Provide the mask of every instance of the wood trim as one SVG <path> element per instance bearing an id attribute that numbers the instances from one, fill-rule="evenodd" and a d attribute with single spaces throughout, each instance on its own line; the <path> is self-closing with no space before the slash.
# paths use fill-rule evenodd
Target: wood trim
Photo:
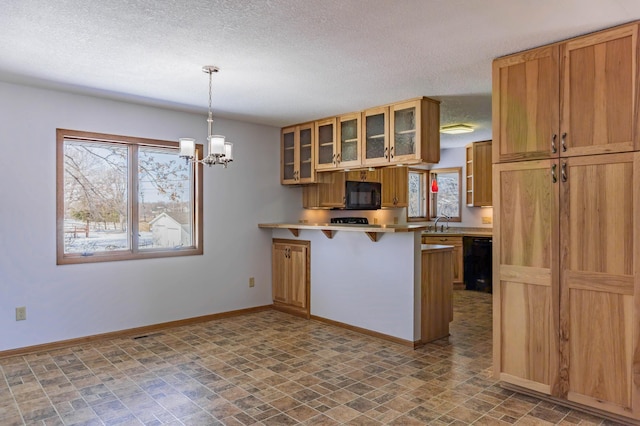
<path id="1" fill-rule="evenodd" d="M 30 346 L 2 351 L 0 351 L 0 358 L 15 356 L 20 356 L 36 352 L 48 351 L 72 346 L 90 343 L 103 340 L 107 340 L 145 334 L 165 329 L 184 326 L 236 316 L 254 313 L 272 309 L 272 305 L 265 305 L 263 306 L 253 307 L 207 315 L 189 318 L 133 328 L 70 339 Z"/>
<path id="2" fill-rule="evenodd" d="M 596 408 L 576 402 L 570 401 L 566 399 L 559 398 L 548 395 L 507 382 L 498 383 L 502 388 L 537 398 L 549 402 L 597 416 L 612 420 L 619 423 L 636 426 L 640 425 L 640 420 L 636 420 L 626 416 L 614 414 L 610 412 L 600 410 Z"/>
<path id="3" fill-rule="evenodd" d="M 349 330 L 362 334 L 400 344 L 409 347 L 414 348 L 421 345 L 420 341 L 416 341 L 416 342 L 398 338 L 394 336 L 389 335 L 371 330 L 351 325 L 341 322 L 313 315 L 311 315 L 309 319 L 313 320 Z"/>
<path id="4" fill-rule="evenodd" d="M 322 230 L 323 233 L 327 238 L 332 239 L 334 234 L 334 231 L 330 230 Z"/>
<path id="5" fill-rule="evenodd" d="M 570 289 L 576 289 L 594 291 L 601 291 L 609 293 L 613 293 L 633 296 L 635 280 L 633 276 L 621 276 L 595 272 L 570 271 L 566 271 L 566 283 Z"/>
<path id="6" fill-rule="evenodd" d="M 499 265 L 498 273 L 500 281 L 516 282 L 546 286 L 551 286 L 551 270 L 547 268 L 543 268 L 509 265 Z"/>
<path id="7" fill-rule="evenodd" d="M 289 228 L 289 231 L 296 237 L 300 236 L 299 235 L 299 229 L 295 228 Z"/>
<path id="8" fill-rule="evenodd" d="M 380 236 L 380 234 L 376 232 L 366 232 L 367 236 L 371 239 L 372 242 L 376 242 L 379 240 Z"/>
<path id="9" fill-rule="evenodd" d="M 300 309 L 291 305 L 285 304 L 280 303 L 274 300 L 272 308 L 278 311 L 296 316 L 305 319 L 310 319 L 310 313 L 306 310 Z"/>
<path id="10" fill-rule="evenodd" d="M 504 373 L 500 373 L 500 378 L 503 382 L 523 387 L 534 391 L 544 395 L 551 395 L 551 386 L 529 380 L 523 379 L 519 377 Z"/>

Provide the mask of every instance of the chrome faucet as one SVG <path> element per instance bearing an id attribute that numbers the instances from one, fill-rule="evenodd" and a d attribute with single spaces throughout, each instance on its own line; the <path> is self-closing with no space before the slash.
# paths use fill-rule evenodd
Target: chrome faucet
<path id="1" fill-rule="evenodd" d="M 449 223 L 450 217 L 445 215 L 443 215 L 437 217 L 434 224 L 434 229 L 437 233 L 437 225 L 440 219 L 446 219 L 447 221 L 447 229 L 449 229 Z M 444 229 L 444 225 L 441 225 L 441 231 L 442 233 Z"/>

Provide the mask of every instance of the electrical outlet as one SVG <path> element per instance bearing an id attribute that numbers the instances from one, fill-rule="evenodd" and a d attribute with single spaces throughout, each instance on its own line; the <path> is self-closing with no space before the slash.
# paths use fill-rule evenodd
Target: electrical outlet
<path id="1" fill-rule="evenodd" d="M 249 287 L 252 288 L 255 286 L 255 279 L 254 277 L 250 277 L 249 280 Z"/>
<path id="2" fill-rule="evenodd" d="M 373 218 L 373 223 L 376 224 L 378 224 L 378 218 L 376 217 Z"/>
<path id="3" fill-rule="evenodd" d="M 26 320 L 26 307 L 22 306 L 24 307 L 18 307 L 15 309 L 16 315 L 16 321 Z"/>
<path id="4" fill-rule="evenodd" d="M 393 223 L 396 224 L 398 224 L 398 217 L 394 217 L 393 219 Z"/>
<path id="5" fill-rule="evenodd" d="M 483 217 L 482 218 L 482 223 L 485 224 L 492 224 L 492 217 L 490 216 L 485 216 Z"/>

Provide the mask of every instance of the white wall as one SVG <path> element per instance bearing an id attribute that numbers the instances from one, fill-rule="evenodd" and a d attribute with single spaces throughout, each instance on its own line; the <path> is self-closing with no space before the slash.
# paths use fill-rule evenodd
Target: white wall
<path id="1" fill-rule="evenodd" d="M 215 130 L 234 143 L 234 162 L 226 170 L 218 166 L 204 169 L 204 255 L 186 257 L 56 266 L 56 160 L 56 128 L 62 128 L 168 140 L 184 136 L 196 137 L 201 143 L 206 137 L 206 116 L 0 82 L 0 339 L 0 351 L 238 309 L 271 304 L 271 233 L 258 229 L 257 223 L 297 220 L 301 213 L 301 192 L 299 188 L 282 187 L 279 183 L 279 129 L 215 118 Z M 19 306 L 27 306 L 27 321 L 15 322 L 15 309 Z M 248 288 L 248 279 L 255 276 L 255 288 Z"/>
<path id="2" fill-rule="evenodd" d="M 466 185 L 466 152 L 464 147 L 441 150 L 441 161 L 431 169 L 458 167 L 462 167 L 462 194 L 461 223 L 452 223 L 451 226 L 474 227 L 486 227 L 491 228 L 493 224 L 482 224 L 482 217 L 493 217 L 493 209 L 490 207 L 467 207 L 465 203 Z"/>

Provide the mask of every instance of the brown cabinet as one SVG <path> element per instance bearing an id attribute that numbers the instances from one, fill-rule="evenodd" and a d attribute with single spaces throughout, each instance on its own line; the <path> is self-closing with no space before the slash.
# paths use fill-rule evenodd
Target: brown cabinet
<path id="1" fill-rule="evenodd" d="M 640 420 L 640 382 L 637 377 L 640 348 L 640 248 L 636 246 L 640 240 L 640 154 L 637 150 L 637 49 L 638 22 L 494 61 L 494 164 L 493 187 L 494 221 L 494 373 L 503 382 L 545 394 L 624 419 Z M 560 111 L 556 133 L 553 124 L 548 126 L 540 101 L 553 92 L 555 84 L 541 84 L 542 80 L 555 81 L 541 63 L 550 63 L 556 51 L 562 63 L 559 74 L 563 90 L 556 103 Z M 552 132 L 544 138 L 537 132 L 542 129 Z M 542 160 L 506 162 L 546 157 Z M 557 120 L 550 115 L 547 121 L 554 124 Z"/>
<path id="2" fill-rule="evenodd" d="M 317 174 L 316 184 L 310 185 L 303 186 L 303 208 L 341 208 L 345 206 L 345 173 L 341 171 L 335 171 L 331 172 L 323 172 Z"/>
<path id="3" fill-rule="evenodd" d="M 315 122 L 315 140 L 316 144 L 315 165 L 316 170 L 335 169 L 338 165 L 339 159 L 339 155 L 337 137 L 336 118 L 329 118 Z"/>
<path id="4" fill-rule="evenodd" d="M 371 170 L 354 170 L 345 172 L 345 180 L 351 181 L 374 182 L 381 182 L 381 169 L 373 169 Z"/>
<path id="5" fill-rule="evenodd" d="M 499 59 L 493 62 L 493 138 L 494 162 L 503 162 L 638 150 L 637 79 L 638 24 L 634 23 Z"/>
<path id="6" fill-rule="evenodd" d="M 314 150 L 314 123 L 307 123 L 299 125 L 283 128 L 281 132 L 281 184 L 300 184 L 315 182 Z"/>
<path id="7" fill-rule="evenodd" d="M 361 112 L 339 116 L 337 120 L 338 140 L 337 166 L 341 168 L 356 167 L 361 166 Z"/>
<path id="8" fill-rule="evenodd" d="M 422 235 L 422 244 L 450 245 L 454 247 L 452 258 L 453 263 L 452 267 L 454 284 L 463 285 L 464 281 L 463 254 L 463 236 L 432 236 Z"/>
<path id="9" fill-rule="evenodd" d="M 310 241 L 305 241 L 278 239 L 273 239 L 272 250 L 272 290 L 274 307 L 281 310 L 309 318 L 310 312 L 309 288 L 310 284 Z"/>
<path id="10" fill-rule="evenodd" d="M 370 166 L 382 166 L 395 164 L 438 163 L 440 158 L 439 119 L 439 102 L 428 98 L 424 97 L 404 102 L 396 103 L 388 106 L 375 108 L 364 111 L 363 116 L 362 164 Z"/>
<path id="11" fill-rule="evenodd" d="M 466 202 L 467 206 L 473 207 L 492 206 L 492 141 L 482 141 L 473 143 L 466 146 Z"/>
<path id="12" fill-rule="evenodd" d="M 421 344 L 449 336 L 449 324 L 453 319 L 453 299 L 452 268 L 442 266 L 452 264 L 452 250 L 430 246 L 423 246 L 421 256 Z"/>
<path id="13" fill-rule="evenodd" d="M 384 168 L 381 171 L 381 179 L 382 195 L 381 206 L 393 208 L 406 207 L 408 206 L 408 167 L 401 167 L 393 166 Z"/>

